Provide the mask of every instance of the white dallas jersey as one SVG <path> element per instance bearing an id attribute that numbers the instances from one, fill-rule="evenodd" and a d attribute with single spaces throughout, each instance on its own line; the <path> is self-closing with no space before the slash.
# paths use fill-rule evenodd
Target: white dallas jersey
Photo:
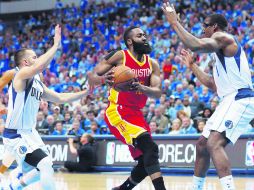
<path id="1" fill-rule="evenodd" d="M 237 42 L 238 48 L 237 53 L 232 57 L 225 57 L 221 51 L 214 53 L 216 60 L 216 61 L 213 66 L 213 75 L 217 89 L 217 93 L 219 97 L 223 97 L 232 93 L 237 92 L 238 89 L 246 88 L 253 89 L 252 81 L 251 78 L 251 74 L 246 56 L 246 55 L 243 49 L 235 37 L 236 44 Z"/>
<path id="2" fill-rule="evenodd" d="M 30 130 L 36 126 L 37 112 L 38 114 L 39 106 L 41 101 L 41 97 L 43 93 L 43 86 L 41 81 L 39 75 L 35 75 L 33 79 L 29 80 L 26 85 L 26 89 L 22 92 L 17 93 L 14 89 L 12 82 L 11 84 L 8 91 L 9 95 L 8 108 L 8 113 L 6 123 L 6 128 L 12 129 L 23 130 Z"/>

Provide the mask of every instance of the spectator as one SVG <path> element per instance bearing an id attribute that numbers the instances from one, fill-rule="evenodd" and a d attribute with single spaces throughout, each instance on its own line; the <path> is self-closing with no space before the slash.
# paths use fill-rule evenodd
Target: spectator
<path id="1" fill-rule="evenodd" d="M 171 95 L 169 99 L 169 104 L 166 109 L 166 114 L 169 118 L 171 121 L 175 119 L 177 115 L 177 112 L 175 108 L 175 96 L 173 95 Z"/>
<path id="2" fill-rule="evenodd" d="M 201 117 L 202 115 L 202 118 L 206 120 L 210 118 L 212 114 L 212 112 L 210 108 L 206 107 L 205 107 L 203 111 Z"/>
<path id="3" fill-rule="evenodd" d="M 62 121 L 56 121 L 55 124 L 55 129 L 52 134 L 53 135 L 62 135 L 60 136 L 65 135 L 66 135 L 67 132 L 63 127 Z"/>
<path id="4" fill-rule="evenodd" d="M 176 87 L 176 90 L 173 94 L 173 95 L 181 100 L 183 100 L 184 96 L 183 89 L 183 85 L 182 84 L 178 84 Z"/>
<path id="5" fill-rule="evenodd" d="M 180 132 L 181 124 L 182 124 L 180 119 L 176 118 L 178 119 L 174 119 L 172 123 L 171 129 L 169 133 L 170 135 L 175 134 L 173 135 L 180 134 Z"/>
<path id="6" fill-rule="evenodd" d="M 87 130 L 91 128 L 91 126 L 92 122 L 96 122 L 95 114 L 93 110 L 89 110 L 91 111 L 87 111 L 86 116 L 87 114 L 87 117 L 84 122 L 85 131 L 86 130 Z"/>
<path id="7" fill-rule="evenodd" d="M 105 111 L 106 110 L 101 110 L 96 118 L 96 121 L 100 127 L 104 126 L 108 126 L 107 125 L 104 119 Z"/>
<path id="8" fill-rule="evenodd" d="M 63 121 L 64 119 L 63 115 L 60 113 L 60 107 L 58 106 L 54 106 L 53 111 L 53 116 L 56 121 Z"/>
<path id="9" fill-rule="evenodd" d="M 179 97 L 175 97 L 175 107 L 174 107 L 176 111 L 179 111 L 184 109 L 184 107 L 182 103 L 182 101 Z"/>
<path id="10" fill-rule="evenodd" d="M 77 120 L 73 120 L 72 126 L 73 127 L 69 130 L 68 135 L 78 136 L 78 137 L 82 136 L 85 132 L 84 130 L 80 128 L 80 124 L 79 120 L 75 119 Z"/>
<path id="11" fill-rule="evenodd" d="M 88 134 L 97 135 L 101 134 L 100 133 L 100 129 L 96 121 L 92 121 L 90 127 L 89 131 L 88 129 L 87 132 Z"/>
<path id="12" fill-rule="evenodd" d="M 200 119 L 199 121 L 198 119 L 197 125 L 198 133 L 202 133 L 206 123 L 204 119 Z"/>
<path id="13" fill-rule="evenodd" d="M 153 104 L 152 102 L 149 106 L 148 112 L 146 118 L 147 123 L 151 123 L 150 122 L 154 116 L 155 106 L 154 102 Z"/>
<path id="14" fill-rule="evenodd" d="M 162 94 L 166 94 L 166 97 L 169 97 L 172 93 L 172 91 L 170 87 L 170 80 L 166 79 L 163 81 L 162 92 Z"/>
<path id="15" fill-rule="evenodd" d="M 68 130 L 71 129 L 73 120 L 72 117 L 72 116 L 71 112 L 67 111 L 65 112 L 64 113 L 64 117 L 63 124 L 64 128 Z"/>
<path id="16" fill-rule="evenodd" d="M 37 115 L 37 117 L 36 130 L 40 133 L 38 134 L 44 135 L 48 134 L 47 121 L 46 123 L 45 117 L 42 111 L 39 111 Z"/>
<path id="17" fill-rule="evenodd" d="M 197 134 L 197 129 L 193 127 L 191 123 L 191 119 L 188 117 L 186 116 L 182 118 L 182 124 L 179 134 Z"/>
<path id="18" fill-rule="evenodd" d="M 152 117 L 152 121 L 155 121 L 158 127 L 158 133 L 163 134 L 166 132 L 167 134 L 168 132 L 168 124 L 169 122 L 167 117 L 163 115 L 162 110 L 159 106 L 158 108 L 155 108 L 155 112 L 154 112 L 155 114 L 153 118 Z"/>
<path id="19" fill-rule="evenodd" d="M 194 93 L 193 96 L 193 98 L 190 104 L 191 112 L 191 118 L 195 118 L 199 113 L 201 111 L 204 109 L 204 103 L 199 100 L 199 97 L 197 93 Z"/>
<path id="20" fill-rule="evenodd" d="M 55 121 L 53 116 L 52 115 L 48 115 L 46 119 L 46 126 L 45 127 L 48 131 L 44 133 L 51 134 L 52 134 L 54 130 L 54 123 Z"/>
<path id="21" fill-rule="evenodd" d="M 211 101 L 210 106 L 212 113 L 214 112 L 219 103 L 219 101 L 217 97 L 214 97 Z"/>
<path id="22" fill-rule="evenodd" d="M 188 95 L 185 95 L 183 101 L 183 111 L 188 115 L 186 116 L 191 117 L 191 108 L 189 104 L 191 103 L 189 103 L 189 99 Z"/>
<path id="23" fill-rule="evenodd" d="M 177 118 L 181 120 L 181 123 L 184 117 L 188 117 L 188 115 L 186 114 L 187 113 L 182 110 L 181 110 L 177 112 Z"/>
<path id="24" fill-rule="evenodd" d="M 158 134 L 159 132 L 158 127 L 156 121 L 151 120 L 149 124 L 150 130 L 151 130 L 151 134 Z"/>
<path id="25" fill-rule="evenodd" d="M 173 61 L 174 57 L 174 53 L 170 53 L 168 58 L 164 61 L 163 60 L 162 66 L 162 70 L 164 75 L 164 79 L 168 79 L 171 74 L 172 74 L 175 69 L 176 71 L 176 67 L 174 66 L 173 65 L 174 59 Z"/>
<path id="26" fill-rule="evenodd" d="M 100 134 L 106 135 L 111 133 L 110 132 L 107 126 L 108 125 L 101 125 L 100 128 Z"/>
<path id="27" fill-rule="evenodd" d="M 80 139 L 78 147 L 75 147 L 73 138 L 69 138 L 68 141 L 69 146 L 70 150 L 71 153 L 79 158 L 79 162 L 66 161 L 64 164 L 64 168 L 60 169 L 60 171 L 79 172 L 87 172 L 92 171 L 92 167 L 95 165 L 96 161 L 96 147 L 94 142 L 94 138 L 91 135 L 87 134 L 83 134 Z"/>
<path id="28" fill-rule="evenodd" d="M 204 102 L 206 105 L 209 103 L 211 96 L 211 95 L 208 88 L 206 87 L 204 87 L 202 91 L 202 94 L 200 96 L 200 101 Z"/>

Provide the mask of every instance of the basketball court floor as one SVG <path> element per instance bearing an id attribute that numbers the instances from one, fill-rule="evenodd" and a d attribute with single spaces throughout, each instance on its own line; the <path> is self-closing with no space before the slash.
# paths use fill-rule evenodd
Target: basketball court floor
<path id="1" fill-rule="evenodd" d="M 58 171 L 55 175 L 57 190 L 111 190 L 111 188 L 120 184 L 129 176 L 129 172 L 111 172 L 103 173 L 81 174 L 77 174 L 59 173 Z M 191 187 L 192 176 L 164 176 L 165 184 L 168 190 L 192 190 Z M 254 190 L 254 176 L 248 176 L 244 177 L 235 177 L 236 187 L 237 190 Z M 208 176 L 205 186 L 205 190 L 221 190 L 220 183 L 216 176 Z M 151 182 L 148 177 L 140 184 L 133 190 L 154 190 Z M 41 190 L 38 184 L 37 184 L 25 189 L 27 190 Z"/>

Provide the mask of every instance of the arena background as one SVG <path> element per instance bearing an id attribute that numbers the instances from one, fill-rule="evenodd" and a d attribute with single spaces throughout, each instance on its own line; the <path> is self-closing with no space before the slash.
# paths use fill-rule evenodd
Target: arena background
<path id="1" fill-rule="evenodd" d="M 0 74 L 14 67 L 13 54 L 16 50 L 22 47 L 32 47 L 39 56 L 52 44 L 53 29 L 56 23 L 61 23 L 63 31 L 62 46 L 47 70 L 43 73 L 45 85 L 58 92 L 74 92 L 84 88 L 85 77 L 110 49 L 124 48 L 122 36 L 125 28 L 131 25 L 137 25 L 147 32 L 153 50 L 150 56 L 158 60 L 161 68 L 162 89 L 163 93 L 162 98 L 155 100 L 149 99 L 144 110 L 144 114 L 149 124 L 154 120 L 157 126 L 153 130 L 153 136 L 160 149 L 160 162 L 163 167 L 162 171 L 169 173 L 193 173 L 193 168 L 195 153 L 194 149 L 196 141 L 202 131 L 202 125 L 199 129 L 199 123 L 208 119 L 220 101 L 216 94 L 201 85 L 192 72 L 183 65 L 179 56 L 179 52 L 183 45 L 167 23 L 160 10 L 161 2 L 153 0 L 145 0 L 141 1 L 135 0 L 128 1 L 120 0 L 89 1 L 85 0 L 65 0 L 61 1 L 47 0 L 22 0 L 18 1 L 2 0 L 0 6 Z M 125 145 L 123 145 L 112 136 L 102 118 L 103 112 L 107 105 L 107 86 L 103 85 L 95 88 L 93 95 L 71 104 L 57 105 L 44 102 L 41 105 L 36 128 L 40 132 L 52 155 L 55 167 L 60 167 L 66 159 L 77 160 L 70 153 L 66 140 L 70 137 L 68 133 L 72 126 L 72 121 L 77 118 L 80 122 L 79 136 L 84 133 L 91 133 L 96 137 L 97 147 L 97 163 L 95 167 L 96 171 L 129 171 L 134 162 L 132 161 Z M 229 21 L 229 31 L 237 36 L 246 53 L 252 73 L 252 78 L 254 82 L 254 1 L 206 0 L 187 0 L 185 1 L 171 1 L 180 13 L 183 25 L 196 36 L 202 36 L 202 23 L 206 15 L 215 12 L 224 14 Z M 251 122 L 248 129 L 233 148 L 231 145 L 227 148 L 234 172 L 242 174 L 253 173 L 254 169 L 254 122 Z M 190 134 L 171 133 L 174 120 L 181 117 L 181 113 L 190 118 L 190 124 L 198 131 Z M 194 54 L 200 68 L 211 74 L 211 56 L 207 54 Z M 54 122 L 62 119 L 64 134 L 50 135 L 55 131 Z M 6 87 L 0 94 L 0 105 L 7 106 L 8 96 Z M 1 116 L 0 124 L 2 132 L 6 116 Z M 3 152 L 2 141 L 0 147 L 0 159 Z M 94 116 L 88 116 L 88 112 L 93 110 Z M 70 114 L 70 118 L 66 116 L 66 112 Z M 214 172 L 213 166 L 210 172 Z"/>

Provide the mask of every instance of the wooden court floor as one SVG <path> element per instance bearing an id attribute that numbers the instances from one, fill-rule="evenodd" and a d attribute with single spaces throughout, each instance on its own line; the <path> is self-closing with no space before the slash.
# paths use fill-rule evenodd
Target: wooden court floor
<path id="1" fill-rule="evenodd" d="M 78 174 L 56 173 L 55 176 L 57 190 L 111 190 L 111 188 L 120 184 L 127 178 L 129 173 L 119 173 L 104 173 L 82 174 Z M 191 187 L 192 176 L 164 176 L 165 184 L 168 190 L 192 190 Z M 235 177 L 236 190 L 254 190 L 254 175 L 249 177 Z M 205 186 L 205 190 L 221 190 L 220 184 L 218 178 L 214 176 L 213 177 L 208 176 Z M 154 190 L 154 189 L 148 177 L 140 184 L 133 190 Z M 25 189 L 28 190 L 39 190 L 41 189 L 38 184 L 37 184 Z"/>

